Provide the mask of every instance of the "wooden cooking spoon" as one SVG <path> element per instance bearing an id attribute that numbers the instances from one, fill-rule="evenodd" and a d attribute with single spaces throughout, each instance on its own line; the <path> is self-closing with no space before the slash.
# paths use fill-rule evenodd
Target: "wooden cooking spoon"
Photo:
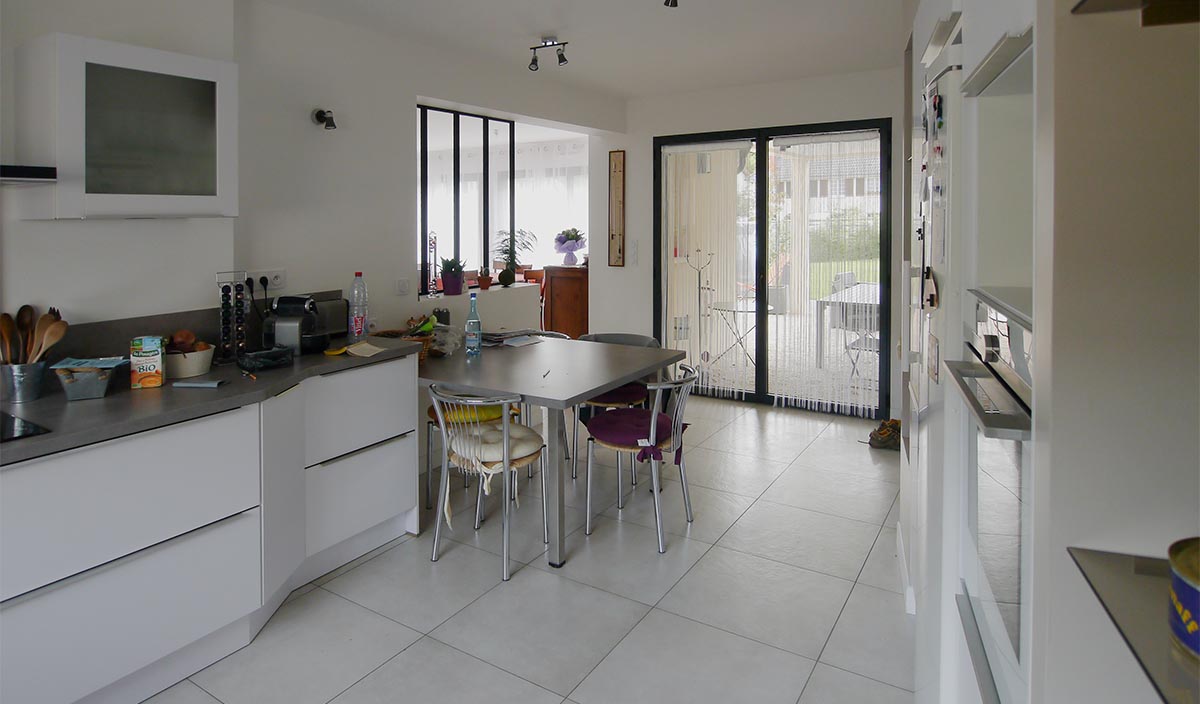
<path id="1" fill-rule="evenodd" d="M 0 342 L 3 346 L 3 352 L 4 360 L 9 363 L 17 363 L 17 356 L 16 343 L 18 340 L 17 328 L 14 320 L 11 315 L 4 313 L 0 315 Z"/>
<path id="2" fill-rule="evenodd" d="M 47 328 L 43 336 L 40 341 L 38 351 L 35 357 L 31 358 L 29 363 L 35 363 L 39 361 L 51 347 L 58 343 L 65 335 L 69 325 L 63 321 L 53 321 Z"/>
<path id="3" fill-rule="evenodd" d="M 20 362 L 26 362 L 29 358 L 29 352 L 33 344 L 33 335 L 35 320 L 35 309 L 30 305 L 26 304 L 21 306 L 17 314 L 15 322 L 18 333 L 20 338 L 17 353 Z"/>
<path id="4" fill-rule="evenodd" d="M 38 318 L 33 334 L 33 342 L 30 348 L 27 361 L 32 362 L 35 357 L 40 355 L 42 342 L 50 325 L 55 322 L 54 318 L 48 313 Z"/>

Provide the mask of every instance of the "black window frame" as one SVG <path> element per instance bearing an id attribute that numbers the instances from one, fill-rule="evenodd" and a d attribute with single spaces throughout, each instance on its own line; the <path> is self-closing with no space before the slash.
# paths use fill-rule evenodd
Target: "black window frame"
<path id="1" fill-rule="evenodd" d="M 481 119 L 483 144 L 482 159 L 482 250 L 485 261 L 480 265 L 490 267 L 491 246 L 490 131 L 491 123 L 507 124 L 509 128 L 509 172 L 509 228 L 510 248 L 515 242 L 516 147 L 515 121 L 496 117 L 422 104 L 418 104 L 420 130 L 419 147 L 419 205 L 420 275 L 419 296 L 427 296 L 438 292 L 429 290 L 430 272 L 436 270 L 437 262 L 429 262 L 428 236 L 429 232 L 428 203 L 429 184 L 428 163 L 429 150 L 428 113 L 432 111 L 451 115 L 453 120 L 453 201 L 454 205 L 452 241 L 452 250 L 456 259 L 461 255 L 461 174 L 460 117 L 467 117 Z"/>

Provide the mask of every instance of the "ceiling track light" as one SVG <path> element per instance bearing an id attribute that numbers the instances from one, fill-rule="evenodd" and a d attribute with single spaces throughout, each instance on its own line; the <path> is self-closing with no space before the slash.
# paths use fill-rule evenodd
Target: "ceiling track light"
<path id="1" fill-rule="evenodd" d="M 541 37 L 541 44 L 529 48 L 533 55 L 528 67 L 530 71 L 538 71 L 539 65 L 537 51 L 541 49 L 545 49 L 556 48 L 557 62 L 559 66 L 567 65 L 568 61 L 565 55 L 565 47 L 569 42 L 559 42 L 556 37 L 551 36 Z"/>

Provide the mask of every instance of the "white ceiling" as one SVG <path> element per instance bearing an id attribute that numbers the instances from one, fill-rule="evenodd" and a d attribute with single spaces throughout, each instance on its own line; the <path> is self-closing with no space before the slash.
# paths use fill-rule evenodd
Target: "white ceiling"
<path id="1" fill-rule="evenodd" d="M 678 8 L 666 8 L 661 0 L 272 0 L 327 16 L 427 41 L 511 65 L 513 71 L 527 71 L 531 51 L 542 35 L 554 35 L 570 44 L 565 51 L 570 64 L 559 68 L 553 52 L 540 52 L 541 72 L 553 74 L 556 79 L 623 96 L 636 96 L 894 67 L 901 63 L 907 33 L 902 29 L 904 10 L 902 0 L 679 0 Z"/>

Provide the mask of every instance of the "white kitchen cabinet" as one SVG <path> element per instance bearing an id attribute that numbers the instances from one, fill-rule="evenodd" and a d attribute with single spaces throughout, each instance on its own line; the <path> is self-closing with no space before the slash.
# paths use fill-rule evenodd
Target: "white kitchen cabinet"
<path id="1" fill-rule="evenodd" d="M 65 34 L 48 34 L 26 43 L 15 54 L 16 155 L 18 163 L 58 167 L 51 218 L 236 216 L 238 204 L 237 122 L 238 116 L 237 67 L 234 63 Z"/>
<path id="2" fill-rule="evenodd" d="M 311 378 L 305 381 L 305 464 L 309 467 L 415 429 L 417 408 L 416 373 L 417 355 Z"/>
<path id="3" fill-rule="evenodd" d="M 255 405 L 0 468 L 0 554 L 4 559 L 0 577 L 0 599 L 7 599 L 257 506 L 260 502 L 259 429 L 258 409 Z"/>
<path id="4" fill-rule="evenodd" d="M 405 435 L 306 469 L 307 505 L 307 554 L 312 555 L 415 507 L 417 503 L 417 466 L 416 433 L 410 431 Z"/>
<path id="5" fill-rule="evenodd" d="M 1008 36 L 1019 36 L 1034 24 L 1034 0 L 959 0 L 962 5 L 962 61 L 964 77 L 969 77 L 982 61 L 1002 39 Z"/>
<path id="6" fill-rule="evenodd" d="M 304 445 L 304 385 L 300 384 L 260 404 L 261 426 L 263 582 L 262 590 L 264 603 L 287 582 L 306 557 L 305 517 L 306 513 Z"/>
<path id="7" fill-rule="evenodd" d="M 260 602 L 260 510 L 254 509 L 1 604 L 0 610 L 0 702 L 62 704 L 72 702 L 154 662 L 251 612 Z"/>

